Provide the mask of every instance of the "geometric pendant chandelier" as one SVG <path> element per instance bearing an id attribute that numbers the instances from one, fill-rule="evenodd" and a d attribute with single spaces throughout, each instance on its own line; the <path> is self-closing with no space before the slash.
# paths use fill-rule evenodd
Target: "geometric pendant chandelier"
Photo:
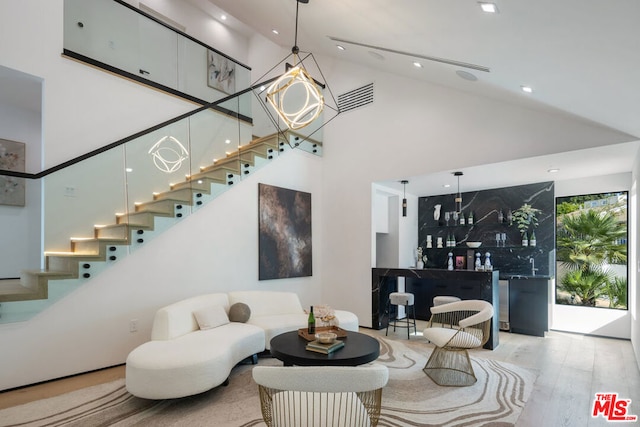
<path id="1" fill-rule="evenodd" d="M 324 100 L 323 95 L 311 76 L 301 66 L 297 65 L 292 68 L 272 83 L 267 90 L 266 98 L 280 117 L 290 129 L 295 130 L 305 127 L 318 118 L 322 111 L 324 106 Z"/>
<path id="2" fill-rule="evenodd" d="M 308 52 L 301 52 L 297 44 L 299 3 L 309 3 L 309 0 L 296 0 L 295 31 L 294 44 L 290 54 L 272 68 L 255 82 L 252 87 L 260 87 L 257 96 L 274 125 L 281 132 L 288 130 L 298 130 L 310 127 L 300 134 L 303 138 L 296 141 L 299 143 L 308 138 L 338 115 L 339 111 L 337 104 L 320 68 L 312 54 Z M 280 68 L 284 64 L 284 73 L 274 75 L 270 74 Z M 329 115 L 333 112 L 333 116 L 327 116 L 328 111 Z"/>

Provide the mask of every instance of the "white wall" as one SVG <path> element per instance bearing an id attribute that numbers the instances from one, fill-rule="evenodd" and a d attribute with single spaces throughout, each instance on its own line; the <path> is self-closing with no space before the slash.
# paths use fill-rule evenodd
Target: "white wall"
<path id="1" fill-rule="evenodd" d="M 640 173 L 640 153 L 637 154 L 634 164 L 632 183 L 629 196 L 629 214 L 628 212 L 630 233 L 629 244 L 629 258 L 632 264 L 629 273 L 629 280 L 628 284 L 629 288 L 629 309 L 631 317 L 631 342 L 634 350 L 636 362 L 640 370 L 640 290 L 638 287 L 640 272 L 640 262 L 638 259 L 638 248 L 640 248 L 640 235 L 639 231 L 640 219 L 640 212 L 638 196 L 638 184 Z"/>
<path id="2" fill-rule="evenodd" d="M 251 289 L 294 291 L 299 295 L 303 306 L 323 304 L 322 289 L 324 283 L 321 269 L 324 241 L 322 230 L 324 203 L 321 189 L 322 158 L 296 150 L 286 153 L 273 164 L 261 169 L 212 202 L 85 284 L 28 322 L 0 325 L 0 339 L 2 346 L 0 366 L 4 367 L 0 379 L 0 390 L 123 363 L 128 353 L 136 346 L 150 339 L 150 330 L 154 313 L 160 307 L 187 297 L 204 293 Z M 258 281 L 258 182 L 312 193 L 313 277 L 265 281 Z M 129 333 L 129 321 L 139 319 L 137 333 Z"/>

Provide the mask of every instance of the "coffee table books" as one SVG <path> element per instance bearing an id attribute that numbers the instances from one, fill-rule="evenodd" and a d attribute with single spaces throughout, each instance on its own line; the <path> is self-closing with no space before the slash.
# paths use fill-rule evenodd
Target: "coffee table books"
<path id="1" fill-rule="evenodd" d="M 323 344 L 316 340 L 310 342 L 305 346 L 306 350 L 325 354 L 329 354 L 341 348 L 345 345 L 343 341 L 337 340 L 330 344 Z"/>

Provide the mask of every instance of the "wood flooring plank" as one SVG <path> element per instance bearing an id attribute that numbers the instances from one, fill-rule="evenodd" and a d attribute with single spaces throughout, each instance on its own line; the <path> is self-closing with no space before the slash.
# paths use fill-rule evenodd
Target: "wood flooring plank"
<path id="1" fill-rule="evenodd" d="M 621 398 L 633 399 L 629 413 L 640 416 L 640 373 L 630 341 L 588 336 L 550 330 L 543 338 L 505 332 L 500 332 L 500 345 L 494 350 L 478 349 L 471 352 L 472 356 L 505 362 L 531 369 L 538 374 L 530 397 L 517 423 L 517 427 L 588 427 L 612 425 L 601 418 L 591 418 L 591 407 L 595 392 L 603 391 L 618 392 Z M 124 366 L 114 368 L 0 393 L 0 409 L 55 395 L 124 377 Z M 425 343 L 425 351 L 429 346 L 422 336 L 422 331 L 426 326 L 426 322 L 418 321 L 418 335 L 412 335 L 411 340 Z M 399 330 L 395 333 L 389 331 L 388 339 L 406 340 L 406 330 Z M 385 330 L 375 331 L 384 338 Z"/>

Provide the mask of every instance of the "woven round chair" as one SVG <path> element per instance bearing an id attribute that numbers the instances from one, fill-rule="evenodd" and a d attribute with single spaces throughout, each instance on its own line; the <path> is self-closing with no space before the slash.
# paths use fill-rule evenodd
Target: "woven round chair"
<path id="1" fill-rule="evenodd" d="M 353 367 L 331 366 L 290 367 L 272 366 L 257 366 L 252 370 L 253 379 L 258 385 L 263 419 L 268 427 L 321 427 L 360 427 L 377 426 L 380 415 L 382 391 L 388 380 L 388 367 L 376 363 Z"/>
<path id="2" fill-rule="evenodd" d="M 491 320 L 494 313 L 492 305 L 488 302 L 481 300 L 463 300 L 442 305 L 431 308 L 432 315 L 427 328 L 423 332 L 423 336 L 436 346 L 432 353 L 423 370 L 436 383 L 443 386 L 469 386 L 477 382 L 467 349 L 482 347 L 488 340 L 490 332 Z"/>

